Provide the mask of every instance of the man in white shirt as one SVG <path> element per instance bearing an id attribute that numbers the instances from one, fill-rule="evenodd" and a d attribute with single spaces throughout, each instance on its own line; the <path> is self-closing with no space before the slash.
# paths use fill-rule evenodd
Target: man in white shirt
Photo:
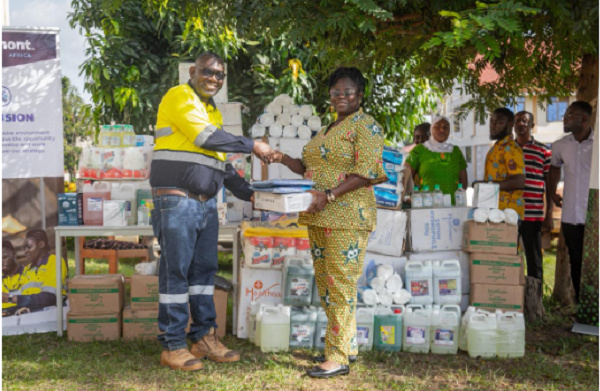
<path id="1" fill-rule="evenodd" d="M 555 142 L 552 146 L 552 158 L 551 162 L 549 192 L 552 196 L 556 206 L 563 208 L 561 226 L 569 254 L 571 267 L 571 276 L 576 295 L 576 300 L 579 301 L 584 232 L 588 200 L 594 134 L 591 128 L 592 115 L 592 108 L 587 102 L 577 101 L 571 104 L 565 113 L 563 121 L 564 127 L 564 132 L 570 134 Z M 563 198 L 556 193 L 556 188 L 561 176 L 561 167 L 564 167 L 564 183 Z"/>

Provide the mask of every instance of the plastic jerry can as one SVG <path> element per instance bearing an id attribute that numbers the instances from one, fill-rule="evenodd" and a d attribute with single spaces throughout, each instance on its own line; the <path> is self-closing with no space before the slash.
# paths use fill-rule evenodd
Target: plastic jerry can
<path id="1" fill-rule="evenodd" d="M 318 287 L 316 283 L 316 275 L 315 278 L 313 280 L 313 288 L 311 301 L 311 305 L 318 308 L 319 307 L 321 307 L 321 303 L 320 296 L 318 291 Z"/>
<path id="2" fill-rule="evenodd" d="M 374 320 L 375 335 L 374 336 L 374 350 L 398 352 L 402 349 L 402 341 L 403 319 L 404 309 L 403 305 L 398 307 L 381 307 L 376 309 Z"/>
<path id="3" fill-rule="evenodd" d="M 96 182 L 93 184 L 84 184 L 83 191 L 83 215 L 84 225 L 103 225 L 103 201 L 111 199 L 111 185 L 107 182 Z"/>
<path id="4" fill-rule="evenodd" d="M 439 310 L 434 310 L 432 314 L 431 325 L 431 352 L 437 354 L 457 354 L 459 338 L 460 318 L 461 311 L 459 305 L 445 305 Z"/>
<path id="5" fill-rule="evenodd" d="M 282 269 L 285 257 L 286 256 L 291 256 L 296 255 L 296 238 L 276 237 L 273 240 L 273 249 L 272 264 L 274 269 Z"/>
<path id="6" fill-rule="evenodd" d="M 469 356 L 474 357 L 493 357 L 496 355 L 497 345 L 497 326 L 496 317 L 494 314 L 479 312 L 471 315 L 468 324 L 467 335 Z"/>
<path id="7" fill-rule="evenodd" d="M 254 301 L 250 303 L 250 309 L 248 313 L 247 329 L 248 339 L 250 342 L 254 343 L 255 340 L 257 323 L 256 321 L 258 312 L 260 307 L 263 303 L 259 303 Z"/>
<path id="8" fill-rule="evenodd" d="M 432 267 L 431 262 L 425 261 L 407 261 L 405 268 L 405 284 L 406 288 L 411 294 L 410 304 L 433 304 L 433 288 Z"/>
<path id="9" fill-rule="evenodd" d="M 367 351 L 372 350 L 373 346 L 375 312 L 375 308 L 363 307 L 356 309 L 356 322 L 357 330 L 356 337 L 359 351 Z"/>
<path id="10" fill-rule="evenodd" d="M 461 322 L 459 333 L 459 349 L 463 351 L 467 351 L 468 349 L 467 331 L 468 327 L 468 323 L 470 316 L 476 312 L 476 308 L 470 305 L 465 313 L 462 317 Z"/>
<path id="11" fill-rule="evenodd" d="M 323 350 L 325 347 L 325 339 L 327 328 L 328 320 L 324 309 L 322 308 L 318 308 L 317 315 L 317 321 L 315 333 L 314 347 Z"/>
<path id="12" fill-rule="evenodd" d="M 268 307 L 264 308 L 262 315 L 260 331 L 260 346 L 262 352 L 280 352 L 289 350 L 290 330 L 290 307 L 280 305 L 276 307 Z"/>
<path id="13" fill-rule="evenodd" d="M 273 237 L 246 237 L 244 240 L 244 255 L 246 266 L 253 268 L 271 268 L 272 262 L 272 257 Z"/>
<path id="14" fill-rule="evenodd" d="M 256 314 L 255 325 L 254 330 L 255 328 L 254 335 L 254 342 L 256 346 L 260 347 L 261 325 L 262 319 L 262 315 L 264 311 L 264 309 L 268 307 L 272 307 L 277 308 L 277 306 L 271 303 L 261 303 Z"/>
<path id="15" fill-rule="evenodd" d="M 497 347 L 497 356 L 509 358 L 516 357 L 523 357 L 525 353 L 525 321 L 522 313 L 510 312 L 496 315 L 497 323 L 497 332 L 498 336 Z"/>
<path id="16" fill-rule="evenodd" d="M 111 200 L 121 200 L 130 201 L 131 208 L 130 212 L 127 217 L 127 225 L 137 225 L 137 216 L 136 193 L 136 187 L 133 183 L 122 182 L 118 183 L 111 183 Z"/>
<path id="17" fill-rule="evenodd" d="M 286 258 L 284 262 L 283 275 L 283 280 L 284 284 L 283 289 L 284 295 L 283 300 L 285 305 L 300 306 L 307 306 L 311 304 L 314 276 L 314 270 L 311 258 L 292 256 Z"/>
<path id="18" fill-rule="evenodd" d="M 433 275 L 434 297 L 434 303 L 442 305 L 445 304 L 459 304 L 462 298 L 461 279 L 461 270 L 459 261 L 452 259 L 453 260 L 435 261 L 433 263 Z"/>
<path id="19" fill-rule="evenodd" d="M 430 346 L 431 311 L 427 309 L 415 309 L 405 312 L 403 332 L 403 351 L 419 353 L 428 353 Z"/>
<path id="20" fill-rule="evenodd" d="M 289 344 L 291 348 L 312 348 L 314 344 L 314 338 L 317 321 L 317 309 L 314 307 L 291 307 L 290 336 Z"/>

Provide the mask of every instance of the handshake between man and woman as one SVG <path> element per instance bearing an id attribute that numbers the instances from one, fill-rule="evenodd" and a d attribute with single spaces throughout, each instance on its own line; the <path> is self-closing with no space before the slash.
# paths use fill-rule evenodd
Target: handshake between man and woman
<path id="1" fill-rule="evenodd" d="M 261 160 L 263 164 L 281 163 L 283 158 L 283 153 L 279 151 L 273 150 L 269 144 L 265 142 L 259 140 L 255 140 L 253 150 L 252 148 L 252 153 Z"/>

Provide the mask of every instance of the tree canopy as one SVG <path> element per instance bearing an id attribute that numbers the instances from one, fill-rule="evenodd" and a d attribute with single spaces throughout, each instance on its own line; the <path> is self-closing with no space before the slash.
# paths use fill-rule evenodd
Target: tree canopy
<path id="1" fill-rule="evenodd" d="M 81 148 L 76 146 L 76 141 L 77 137 L 83 138 L 93 136 L 94 132 L 94 126 L 91 106 L 85 103 L 71 82 L 69 78 L 62 76 L 62 83 L 63 126 L 64 128 L 63 134 L 64 154 L 64 169 L 71 174 L 71 178 L 75 178 L 75 172 L 77 168 L 78 159 L 81 153 Z"/>

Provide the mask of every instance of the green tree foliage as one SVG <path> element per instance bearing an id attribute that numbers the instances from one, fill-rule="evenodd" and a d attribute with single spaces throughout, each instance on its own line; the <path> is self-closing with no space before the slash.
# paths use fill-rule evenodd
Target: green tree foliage
<path id="1" fill-rule="evenodd" d="M 63 76 L 62 81 L 63 128 L 64 158 L 64 170 L 71 174 L 71 178 L 75 178 L 75 174 L 79 157 L 82 149 L 76 146 L 76 137 L 84 138 L 93 136 L 95 127 L 94 126 L 92 111 L 91 106 L 85 103 L 69 79 Z"/>

